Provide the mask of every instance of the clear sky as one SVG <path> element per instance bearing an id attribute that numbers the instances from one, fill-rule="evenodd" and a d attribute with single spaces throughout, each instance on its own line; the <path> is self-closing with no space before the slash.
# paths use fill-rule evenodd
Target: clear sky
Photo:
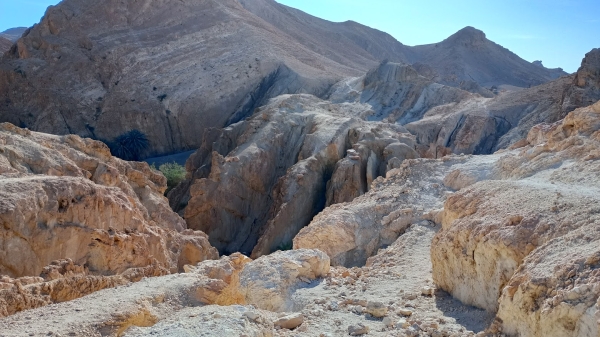
<path id="1" fill-rule="evenodd" d="M 584 55 L 593 48 L 600 48 L 600 0 L 417 0 L 277 0 L 281 3 L 300 9 L 310 14 L 332 21 L 341 21 L 352 20 L 389 33 L 401 42 L 408 45 L 415 45 L 439 42 L 465 26 L 471 26 L 483 30 L 489 39 L 504 46 L 528 61 L 542 60 L 546 67 L 561 67 L 570 72 L 576 71 Z M 0 0 L 0 31 L 17 26 L 30 26 L 39 21 L 48 5 L 55 5 L 59 0 Z"/>

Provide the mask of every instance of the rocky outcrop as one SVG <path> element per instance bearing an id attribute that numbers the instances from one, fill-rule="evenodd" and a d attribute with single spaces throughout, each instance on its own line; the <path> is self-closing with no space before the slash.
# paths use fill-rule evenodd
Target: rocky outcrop
<path id="1" fill-rule="evenodd" d="M 405 124 L 421 119 L 428 110 L 436 106 L 460 102 L 473 96 L 467 92 L 456 88 L 438 84 L 420 75 L 412 66 L 384 61 L 379 66 L 372 69 L 363 77 L 342 81 L 333 87 L 328 99 L 334 102 L 357 102 L 369 104 L 372 108 L 372 113 L 363 117 L 369 120 L 396 122 L 401 124 Z"/>
<path id="2" fill-rule="evenodd" d="M 577 108 L 588 106 L 600 99 L 598 76 L 600 69 L 597 49 L 587 54 L 578 73 L 574 76 L 564 77 L 548 83 L 522 90 L 506 92 L 494 98 L 475 98 L 448 105 L 439 105 L 428 110 L 421 119 L 405 125 L 415 135 L 420 144 L 448 148 L 457 153 L 489 154 L 501 149 L 507 148 L 526 137 L 530 129 L 539 123 L 551 123 L 562 119 L 570 112 Z"/>
<path id="3" fill-rule="evenodd" d="M 324 277 L 329 273 L 330 263 L 329 257 L 321 251 L 315 250 L 291 250 L 289 251 L 280 251 L 253 261 L 238 252 L 217 261 L 205 261 L 195 266 L 186 266 L 186 271 L 200 276 L 201 280 L 197 285 L 194 294 L 195 299 L 205 304 L 229 305 L 238 304 L 251 304 L 261 309 L 277 312 L 281 312 L 294 309 L 291 300 L 291 293 L 304 284 Z"/>
<path id="4" fill-rule="evenodd" d="M 252 252 L 253 258 L 270 253 L 285 245 L 290 245 L 293 238 L 325 205 L 366 192 L 364 183 L 349 187 L 339 183 L 347 173 L 340 161 L 356 160 L 351 165 L 357 164 L 356 180 L 369 181 L 384 173 L 391 162 L 398 164 L 405 158 L 415 158 L 414 139 L 400 126 L 384 123 L 369 123 L 359 118 L 369 107 L 359 104 L 333 104 L 308 95 L 280 96 L 262 108 L 250 119 L 220 131 L 216 130 L 206 136 L 203 146 L 187 161 L 189 179 L 169 195 L 172 206 L 185 205 L 183 213 L 189 227 L 208 232 L 212 244 L 223 252 Z M 353 147 L 362 154 L 356 155 L 346 151 Z M 362 170 L 366 165 L 372 168 Z"/>
<path id="5" fill-rule="evenodd" d="M 32 309 L 52 304 L 70 301 L 104 289 L 126 285 L 132 282 L 137 282 L 146 277 L 154 277 L 166 275 L 169 271 L 157 265 L 129 269 L 121 274 L 109 276 L 91 275 L 85 267 L 75 265 L 71 259 L 54 262 L 43 269 L 42 277 L 23 277 L 15 279 L 5 276 L 0 279 L 0 317 L 8 316 L 24 310 Z"/>
<path id="6" fill-rule="evenodd" d="M 599 221 L 595 210 L 600 189 L 597 183 L 600 119 L 600 102 L 592 106 L 575 110 L 559 123 L 536 126 L 528 136 L 528 145 L 519 150 L 513 150 L 500 158 L 495 171 L 496 177 L 508 180 L 480 182 L 460 191 L 446 201 L 443 216 L 443 229 L 435 236 L 432 246 L 433 273 L 436 284 L 464 302 L 496 312 L 502 331 L 513 335 L 544 336 L 588 336 L 597 334 L 598 326 L 594 316 L 597 311 L 596 303 L 600 294 L 593 284 L 596 271 L 597 250 L 593 248 L 599 240 L 596 229 Z"/>
<path id="7" fill-rule="evenodd" d="M 424 222 L 439 222 L 438 214 L 447 193 L 459 186 L 463 187 L 488 178 L 490 169 L 496 158 L 456 157 L 447 157 L 439 160 L 421 159 L 404 161 L 400 167 L 389 171 L 386 178 L 381 177 L 374 180 L 368 193 L 355 199 L 351 202 L 338 204 L 329 207 L 315 217 L 311 223 L 294 238 L 294 249 L 305 248 L 319 249 L 328 254 L 333 265 L 342 265 L 348 267 L 364 265 L 368 258 L 375 255 L 378 250 L 391 244 L 412 225 Z M 448 175 L 462 170 L 463 174 L 450 180 L 443 180 Z"/>
<path id="8" fill-rule="evenodd" d="M 564 96 L 563 105 L 563 110 L 569 112 L 579 107 L 590 105 L 600 100 L 600 49 L 596 48 L 586 54 L 584 59 L 573 80 L 573 85 L 567 91 Z"/>
<path id="9" fill-rule="evenodd" d="M 166 188 L 166 179 L 160 172 L 152 170 L 146 163 L 126 162 L 113 157 L 104 143 L 72 135 L 54 136 L 33 132 L 5 123 L 0 125 L 0 222 L 2 226 L 0 234 L 0 273 L 11 277 L 38 276 L 51 261 L 69 258 L 77 265 L 86 267 L 92 275 L 113 275 L 122 273 L 131 268 L 139 268 L 153 265 L 171 272 L 181 271 L 184 265 L 218 257 L 216 250 L 211 246 L 205 233 L 188 230 L 185 222 L 169 208 L 167 201 L 162 194 Z"/>
<path id="10" fill-rule="evenodd" d="M 198 316 L 209 319 L 213 322 L 223 319 L 223 331 L 259 332 L 271 337 L 274 325 L 291 330 L 301 324 L 302 314 L 295 314 L 276 316 L 273 312 L 283 312 L 293 309 L 292 295 L 296 291 L 329 275 L 329 258 L 322 252 L 315 250 L 297 250 L 276 253 L 253 261 L 239 253 L 216 260 L 206 260 L 194 266 L 186 265 L 187 273 L 157 277 L 161 275 L 150 267 L 131 270 L 120 275 L 110 276 L 92 276 L 82 267 L 74 265 L 72 261 L 61 261 L 44 269 L 44 279 L 31 277 L 14 280 L 9 278 L 0 279 L 0 316 L 11 315 L 18 311 L 37 308 L 50 303 L 56 303 L 70 311 L 69 316 L 74 320 L 69 324 L 61 324 L 59 328 L 62 332 L 85 331 L 94 335 L 100 332 L 109 336 L 122 335 L 127 329 L 127 335 L 136 335 L 136 327 L 150 327 L 162 320 L 163 330 L 173 329 L 165 318 L 171 315 L 192 318 Z M 18 314 L 8 319 L 29 321 L 27 330 L 49 329 L 26 318 L 30 315 L 37 315 L 48 308 L 38 308 L 38 312 L 30 311 L 24 315 Z M 10 329 L 0 319 L 0 327 L 4 333 L 21 325 L 15 321 Z M 76 299 L 94 291 L 123 285 L 129 286 L 96 292 L 90 296 Z M 246 323 L 230 322 L 232 311 L 237 320 L 241 319 Z M 129 285 L 129 281 L 139 281 L 144 278 L 141 282 Z M 180 330 L 182 321 L 178 318 Z M 196 328 L 185 326 L 187 330 Z"/>

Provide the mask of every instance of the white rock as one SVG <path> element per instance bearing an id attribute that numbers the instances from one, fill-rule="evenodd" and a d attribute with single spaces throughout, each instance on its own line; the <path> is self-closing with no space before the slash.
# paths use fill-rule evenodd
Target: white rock
<path id="1" fill-rule="evenodd" d="M 356 324 L 358 325 L 352 325 L 348 327 L 348 332 L 350 336 L 357 336 L 361 335 L 368 334 L 370 330 L 370 328 L 361 323 Z"/>
<path id="2" fill-rule="evenodd" d="M 300 313 L 295 313 L 293 314 L 284 316 L 275 321 L 274 324 L 276 327 L 280 327 L 286 329 L 294 329 L 301 325 L 304 321 L 304 316 Z"/>

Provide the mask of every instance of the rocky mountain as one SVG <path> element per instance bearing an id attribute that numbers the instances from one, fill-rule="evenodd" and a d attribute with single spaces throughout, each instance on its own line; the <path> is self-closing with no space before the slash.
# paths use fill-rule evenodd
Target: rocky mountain
<path id="1" fill-rule="evenodd" d="M 85 288 L 82 280 L 93 280 L 81 268 L 69 261 L 58 262 L 45 269 L 43 278 L 2 278 L 0 282 L 0 311 L 11 316 L 0 319 L 0 329 L 9 336 L 58 334 L 62 335 L 167 336 L 188 334 L 270 336 L 360 335 L 489 336 L 595 336 L 600 328 L 596 318 L 598 297 L 598 197 L 600 190 L 597 179 L 600 161 L 600 103 L 573 111 L 559 122 L 534 126 L 522 144 L 489 156 L 451 155 L 438 159 L 408 159 L 373 181 L 366 195 L 328 207 L 294 238 L 292 251 L 277 252 L 254 260 L 237 253 L 183 267 L 185 273 L 141 279 L 137 283 L 105 276 L 94 279 L 100 290 L 88 296 L 75 299 L 96 289 Z M 50 137 L 53 151 L 60 150 L 58 138 L 74 147 L 77 142 L 100 144 L 75 137 L 45 136 L 7 125 L 3 128 L 26 139 Z M 13 314 L 18 306 L 29 310 Z M 53 317 L 66 317 L 64 322 Z"/>
<path id="2" fill-rule="evenodd" d="M 526 86 L 545 82 L 555 77 L 555 73 L 520 59 L 515 55 L 487 40 L 482 32 L 467 28 L 435 46 L 407 47 L 385 33 L 352 22 L 332 23 L 268 0 L 241 0 L 185 2 L 172 0 L 153 3 L 111 1 L 101 8 L 92 0 L 66 0 L 48 10 L 42 21 L 26 33 L 15 50 L 0 60 L 0 120 L 39 131 L 57 134 L 74 134 L 110 142 L 135 128 L 146 135 L 151 144 L 142 157 L 197 149 L 201 144 L 204 131 L 211 127 L 222 128 L 250 116 L 254 110 L 280 94 L 307 93 L 324 98 L 335 83 L 347 77 L 360 76 L 384 60 L 399 63 L 415 63 L 415 69 L 431 81 L 444 83 L 486 96 L 494 95 L 480 86 L 503 84 Z"/>
<path id="3" fill-rule="evenodd" d="M 13 42 L 1 36 L 0 37 L 0 54 L 2 54 L 7 51 L 12 47 L 13 43 Z"/>
<path id="4" fill-rule="evenodd" d="M 466 27 L 439 43 L 414 47 L 414 56 L 409 59 L 411 63 L 425 64 L 433 69 L 430 78 L 435 82 L 457 86 L 463 81 L 473 81 L 484 87 L 491 87 L 506 84 L 525 88 L 541 84 L 568 74 L 560 69 L 548 69 L 539 64 L 533 64 L 522 59 L 505 48 L 487 39 L 485 33 L 472 27 Z"/>
<path id="5" fill-rule="evenodd" d="M 0 60 L 0 119 L 19 124 L 0 123 L 0 336 L 9 336 L 297 336 L 523 336 L 590 337 L 599 335 L 600 202 L 600 48 L 587 53 L 575 75 L 544 68 L 542 62 L 526 62 L 470 26 L 435 45 L 408 47 L 384 33 L 353 22 L 331 23 L 269 0 L 105 0 L 65 0 L 48 10 L 41 22 L 24 33 Z M 167 177 L 147 163 L 121 160 L 112 154 L 132 154 L 135 159 L 193 148 L 183 180 L 165 196 Z"/>
<path id="6" fill-rule="evenodd" d="M 28 28 L 24 27 L 15 27 L 17 28 L 13 28 L 0 32 L 0 37 L 6 38 L 12 42 L 16 42 L 25 32 Z"/>

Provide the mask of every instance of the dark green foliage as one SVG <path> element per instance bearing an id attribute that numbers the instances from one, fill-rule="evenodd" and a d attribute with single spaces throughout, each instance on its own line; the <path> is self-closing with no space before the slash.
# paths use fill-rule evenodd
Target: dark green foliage
<path id="1" fill-rule="evenodd" d="M 284 251 L 292 250 L 293 246 L 293 242 L 284 242 L 286 243 L 281 243 L 277 248 L 277 250 Z"/>
<path id="2" fill-rule="evenodd" d="M 137 130 L 132 130 L 117 137 L 112 143 L 110 147 L 113 155 L 122 159 L 126 160 L 130 160 L 139 161 L 143 152 L 149 147 L 149 142 L 145 134 Z"/>

